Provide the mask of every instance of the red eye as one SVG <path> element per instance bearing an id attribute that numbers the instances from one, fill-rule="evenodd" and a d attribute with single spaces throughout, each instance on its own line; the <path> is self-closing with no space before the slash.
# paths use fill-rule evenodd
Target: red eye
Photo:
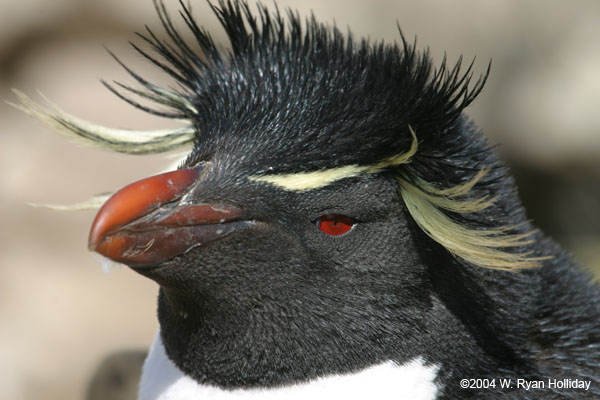
<path id="1" fill-rule="evenodd" d="M 355 223 L 355 221 L 351 218 L 343 215 L 335 214 L 330 214 L 319 217 L 316 221 L 317 227 L 323 232 L 329 235 L 337 236 L 346 233 L 351 230 Z"/>

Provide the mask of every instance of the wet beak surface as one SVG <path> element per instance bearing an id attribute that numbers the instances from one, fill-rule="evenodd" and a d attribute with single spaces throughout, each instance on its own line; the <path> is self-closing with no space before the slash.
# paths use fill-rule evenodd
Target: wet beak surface
<path id="1" fill-rule="evenodd" d="M 190 204 L 182 201 L 183 196 L 189 191 L 200 175 L 200 169 L 181 169 L 140 180 L 125 187 L 113 195 L 100 209 L 92 225 L 88 243 L 89 249 L 118 262 L 136 267 L 154 265 L 184 253 L 197 246 L 213 241 L 233 232 L 251 226 L 253 222 L 241 220 L 242 210 L 234 206 L 226 204 Z"/>

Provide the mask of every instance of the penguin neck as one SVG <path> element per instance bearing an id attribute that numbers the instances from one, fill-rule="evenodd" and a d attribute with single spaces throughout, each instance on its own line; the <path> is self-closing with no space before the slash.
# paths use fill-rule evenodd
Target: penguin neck
<path id="1" fill-rule="evenodd" d="M 399 366 L 423 355 L 422 339 L 407 334 L 411 330 L 423 331 L 425 327 L 418 327 L 401 318 L 382 322 L 385 326 L 373 327 L 353 315 L 331 314 L 318 320 L 299 311 L 291 317 L 279 314 L 277 319 L 270 314 L 261 317 L 262 309 L 235 313 L 236 307 L 205 299 L 187 298 L 163 288 L 160 292 L 158 313 L 161 330 L 161 338 L 167 355 L 180 370 L 201 384 L 219 386 L 231 390 L 239 388 L 289 385 L 326 376 L 351 373 L 392 360 Z M 315 307 L 307 304 L 306 309 Z M 430 357 L 422 359 L 428 362 Z M 396 318 L 395 313 L 389 318 Z"/>
<path id="2" fill-rule="evenodd" d="M 476 341 L 489 332 L 469 332 L 462 321 L 449 311 L 446 304 L 434 297 L 427 308 L 416 307 L 415 313 L 427 311 L 430 316 L 417 324 L 407 319 L 385 321 L 387 325 L 376 328 L 361 325 L 361 320 L 343 321 L 340 326 L 352 326 L 356 329 L 354 338 L 352 332 L 333 331 L 327 336 L 320 336 L 320 332 L 314 332 L 302 317 L 296 316 L 292 326 L 257 324 L 254 317 L 231 314 L 231 310 L 213 303 L 203 304 L 197 297 L 192 300 L 168 294 L 168 290 L 162 289 L 159 296 L 160 348 L 175 369 L 203 387 L 218 387 L 235 391 L 241 388 L 287 387 L 330 376 L 354 375 L 364 370 L 390 363 L 394 366 L 406 366 L 418 359 L 420 367 L 436 366 L 435 384 L 443 387 L 450 376 L 460 376 L 459 366 L 468 365 L 471 373 L 482 372 L 485 366 L 497 365 Z M 364 335 L 370 329 L 378 333 Z M 450 341 L 449 336 L 462 342 Z"/>
<path id="3" fill-rule="evenodd" d="M 304 399 L 312 397 L 325 397 L 351 399 L 362 399 L 374 396 L 382 400 L 404 398 L 419 400 L 434 400 L 443 389 L 436 381 L 438 365 L 428 365 L 419 357 L 400 365 L 390 361 L 348 374 L 337 374 L 319 377 L 311 381 L 271 388 L 259 387 L 229 390 L 213 385 L 199 383 L 184 373 L 168 358 L 159 332 L 156 337 L 144 365 L 138 400 L 163 400 L 179 398 L 216 398 L 226 400 L 235 400 Z"/>

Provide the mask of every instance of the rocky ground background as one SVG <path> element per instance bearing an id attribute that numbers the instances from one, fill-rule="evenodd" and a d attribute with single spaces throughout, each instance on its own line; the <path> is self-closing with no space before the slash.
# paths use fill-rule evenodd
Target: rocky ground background
<path id="1" fill-rule="evenodd" d="M 0 330 L 0 400 L 132 399 L 141 352 L 150 344 L 157 326 L 155 319 L 156 285 L 124 268 L 105 275 L 86 249 L 87 233 L 95 212 L 59 212 L 30 207 L 26 203 L 73 203 L 155 173 L 166 163 L 164 156 L 132 157 L 98 151 L 69 144 L 30 118 L 2 103 L 0 107 Z M 475 70 L 484 71 L 490 58 L 494 59 L 487 87 L 468 111 L 512 167 L 531 218 L 577 256 L 584 266 L 600 272 L 600 2 L 593 0 L 570 2 L 544 0 L 491 2 L 430 0 L 417 2 L 400 1 L 288 0 L 276 2 L 282 7 L 290 6 L 307 16 L 312 9 L 320 20 L 351 28 L 356 36 L 369 36 L 374 40 L 398 41 L 397 20 L 408 38 L 417 35 L 421 46 L 429 46 L 438 63 L 446 52 L 451 61 L 463 54 L 467 61 L 477 56 Z M 106 45 L 134 67 L 159 82 L 165 79 L 136 56 L 126 43 L 147 24 L 161 31 L 150 0 L 117 1 L 43 0 L 0 0 L 0 98 L 14 101 L 13 86 L 35 97 L 37 88 L 67 111 L 108 126 L 147 129 L 169 126 L 172 122 L 153 118 L 126 105 L 104 89 L 97 78 L 131 81 L 102 48 Z M 197 20 L 222 41 L 223 35 L 205 2 L 194 0 L 191 5 Z M 175 16 L 176 1 L 166 1 Z M 118 389 L 119 397 L 103 391 Z M 117 359 L 109 355 L 123 351 Z"/>

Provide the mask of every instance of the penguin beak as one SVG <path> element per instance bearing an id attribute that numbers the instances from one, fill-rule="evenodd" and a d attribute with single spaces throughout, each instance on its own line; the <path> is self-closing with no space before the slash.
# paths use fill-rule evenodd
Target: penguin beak
<path id="1" fill-rule="evenodd" d="M 252 221 L 241 221 L 242 210 L 234 206 L 226 204 L 192 204 L 186 198 L 201 174 L 201 169 L 193 168 L 174 171 L 154 176 L 133 183 L 116 192 L 101 208 L 96 216 L 91 228 L 88 244 L 89 249 L 113 260 L 134 267 L 139 267 L 153 265 L 182 254 L 197 246 L 213 241 L 228 234 L 252 225 Z"/>

